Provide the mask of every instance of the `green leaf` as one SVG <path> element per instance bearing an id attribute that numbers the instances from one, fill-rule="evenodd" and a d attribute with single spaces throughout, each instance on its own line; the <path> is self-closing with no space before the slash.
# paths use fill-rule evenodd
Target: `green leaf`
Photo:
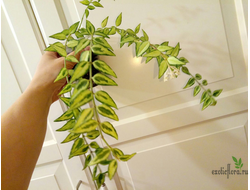
<path id="1" fill-rule="evenodd" d="M 98 174 L 95 178 L 98 189 L 102 186 L 101 185 L 105 182 L 105 173 L 102 173 Z"/>
<path id="2" fill-rule="evenodd" d="M 88 132 L 86 136 L 88 138 L 92 140 L 96 139 L 100 134 L 101 133 L 97 130 L 93 130 L 95 131 Z"/>
<path id="3" fill-rule="evenodd" d="M 102 21 L 101 26 L 102 28 L 106 27 L 106 26 L 108 22 L 109 16 L 107 17 Z"/>
<path id="4" fill-rule="evenodd" d="M 242 161 L 240 157 L 239 161 L 239 165 L 241 165 Z"/>
<path id="5" fill-rule="evenodd" d="M 161 55 L 161 52 L 158 50 L 154 50 L 149 53 L 143 55 L 143 57 L 156 57 Z"/>
<path id="6" fill-rule="evenodd" d="M 68 72 L 66 68 L 62 68 L 59 73 L 57 77 L 54 82 L 56 82 L 64 78 L 68 75 Z"/>
<path id="7" fill-rule="evenodd" d="M 112 151 L 113 156 L 118 159 L 119 159 L 119 157 L 124 155 L 124 153 L 122 152 L 123 151 L 117 148 L 113 148 Z"/>
<path id="8" fill-rule="evenodd" d="M 185 89 L 194 85 L 195 83 L 195 78 L 191 77 L 188 81 L 184 88 L 182 89 Z"/>
<path id="9" fill-rule="evenodd" d="M 187 67 L 183 66 L 182 67 L 182 72 L 188 75 L 190 75 L 190 73 Z"/>
<path id="10" fill-rule="evenodd" d="M 66 84 L 68 85 L 65 85 L 63 89 L 62 89 L 58 95 L 62 95 L 63 94 L 71 91 L 72 87 L 72 85 L 70 84 Z"/>
<path id="11" fill-rule="evenodd" d="M 148 41 L 149 39 L 149 38 L 146 32 L 142 29 L 144 38 L 145 40 L 143 41 Z"/>
<path id="12" fill-rule="evenodd" d="M 66 51 L 63 47 L 52 44 L 49 46 L 53 47 L 60 56 L 65 57 L 67 56 L 67 52 Z"/>
<path id="13" fill-rule="evenodd" d="M 95 45 L 94 44 L 91 48 L 94 53 L 98 55 L 104 55 L 111 56 L 115 56 L 115 54 L 111 51 L 103 46 L 99 44 Z"/>
<path id="14" fill-rule="evenodd" d="M 118 109 L 116 103 L 114 101 L 107 92 L 101 90 L 95 93 L 95 95 L 96 100 L 98 100 L 98 101 L 111 107 L 113 107 L 117 109 Z"/>
<path id="15" fill-rule="evenodd" d="M 97 171 L 97 165 L 96 165 L 93 170 L 92 176 L 92 180 L 95 180 Z"/>
<path id="16" fill-rule="evenodd" d="M 98 127 L 98 125 L 97 121 L 90 119 L 92 120 L 89 120 L 76 127 L 75 127 L 69 132 L 76 133 L 86 133 L 90 132 L 94 130 Z"/>
<path id="17" fill-rule="evenodd" d="M 132 36 L 129 35 L 125 37 L 121 40 L 121 43 L 125 43 L 134 41 L 136 39 Z"/>
<path id="18" fill-rule="evenodd" d="M 89 10 L 87 9 L 85 9 L 85 14 L 87 19 L 89 15 Z"/>
<path id="19" fill-rule="evenodd" d="M 108 176 L 110 180 L 112 179 L 115 174 L 117 170 L 118 165 L 116 160 L 112 160 L 109 165 L 108 170 Z"/>
<path id="20" fill-rule="evenodd" d="M 66 143 L 76 139 L 79 138 L 80 134 L 71 133 L 60 143 Z"/>
<path id="21" fill-rule="evenodd" d="M 75 120 L 73 119 L 71 120 L 70 120 L 64 125 L 60 128 L 55 131 L 64 131 L 72 129 L 75 125 Z"/>
<path id="22" fill-rule="evenodd" d="M 109 32 L 109 35 L 113 35 L 116 34 L 116 28 L 113 26 L 112 26 Z"/>
<path id="23" fill-rule="evenodd" d="M 80 62 L 85 61 L 89 61 L 90 53 L 90 51 L 83 51 L 81 54 L 80 58 Z"/>
<path id="24" fill-rule="evenodd" d="M 118 135 L 115 129 L 111 123 L 106 121 L 106 122 L 101 123 L 101 130 L 108 135 L 112 136 L 113 137 L 118 140 Z"/>
<path id="25" fill-rule="evenodd" d="M 116 26 L 117 27 L 121 25 L 122 21 L 122 13 L 119 13 L 121 14 L 117 17 L 115 22 Z"/>
<path id="26" fill-rule="evenodd" d="M 91 160 L 91 155 L 90 154 L 86 157 L 84 166 L 83 170 L 87 168 L 88 165 Z"/>
<path id="27" fill-rule="evenodd" d="M 80 31 L 82 35 L 89 35 L 88 31 L 84 28 L 82 28 L 78 31 Z"/>
<path id="28" fill-rule="evenodd" d="M 65 47 L 61 42 L 57 42 L 52 45 L 60 47 L 63 49 L 65 49 Z M 50 51 L 57 52 L 56 49 L 54 49 L 51 45 L 47 47 L 44 51 Z"/>
<path id="29" fill-rule="evenodd" d="M 139 47 L 138 51 L 137 56 L 140 56 L 147 51 L 150 46 L 150 42 L 148 41 L 144 41 L 146 42 L 142 42 Z"/>
<path id="30" fill-rule="evenodd" d="M 48 37 L 60 40 L 65 40 L 66 39 L 66 35 L 63 33 L 58 33 L 54 34 Z"/>
<path id="31" fill-rule="evenodd" d="M 113 109 L 108 106 L 104 104 L 100 105 L 97 107 L 98 114 L 99 113 L 105 117 L 107 117 L 116 121 L 120 120 L 118 118 L 118 117 Z"/>
<path id="32" fill-rule="evenodd" d="M 168 46 L 161 45 L 157 47 L 158 50 L 162 52 L 172 49 L 174 49 L 172 47 Z"/>
<path id="33" fill-rule="evenodd" d="M 203 80 L 202 83 L 204 86 L 207 86 L 208 84 L 207 80 Z"/>
<path id="34" fill-rule="evenodd" d="M 187 64 L 183 62 L 182 62 L 176 58 L 174 57 L 170 57 L 169 56 L 168 61 L 171 66 L 181 66 Z"/>
<path id="35" fill-rule="evenodd" d="M 206 109 L 212 102 L 212 98 L 207 98 L 204 102 L 202 108 L 202 110 Z"/>
<path id="36" fill-rule="evenodd" d="M 96 35 L 101 36 L 106 38 L 110 38 L 107 36 L 108 35 L 103 32 L 97 31 L 93 34 Z"/>
<path id="37" fill-rule="evenodd" d="M 213 93 L 214 98 L 215 97 L 218 97 L 221 93 L 223 90 L 224 89 L 218 89 L 220 90 L 215 90 Z"/>
<path id="38" fill-rule="evenodd" d="M 74 23 L 74 24 L 70 26 L 69 30 L 69 34 L 71 34 L 75 33 L 77 29 L 80 22 L 78 22 Z"/>
<path id="39" fill-rule="evenodd" d="M 160 79 L 166 71 L 168 67 L 168 61 L 167 60 L 163 60 L 160 64 L 158 78 Z"/>
<path id="40" fill-rule="evenodd" d="M 209 96 L 207 91 L 204 91 L 201 97 L 201 99 L 200 103 L 204 102 Z"/>
<path id="41" fill-rule="evenodd" d="M 182 57 L 180 57 L 179 60 L 185 63 L 189 63 L 189 62 L 186 58 Z"/>
<path id="42" fill-rule="evenodd" d="M 113 49 L 109 43 L 102 37 L 97 37 L 95 38 L 94 39 L 94 44 L 97 44 L 102 45 L 102 46 L 107 48 L 113 50 Z"/>
<path id="43" fill-rule="evenodd" d="M 94 10 L 96 8 L 94 6 L 90 5 L 87 7 L 89 10 Z"/>
<path id="44" fill-rule="evenodd" d="M 74 73 L 72 77 L 71 78 L 70 83 L 74 82 L 75 80 L 85 75 L 88 71 L 90 67 L 90 66 L 89 62 L 82 61 L 84 62 L 81 62 L 76 65 Z"/>
<path id="45" fill-rule="evenodd" d="M 197 73 L 195 76 L 195 77 L 197 80 L 201 80 L 202 78 L 202 76 L 201 75 Z"/>
<path id="46" fill-rule="evenodd" d="M 86 47 L 90 44 L 90 41 L 87 39 L 81 39 L 76 47 L 74 55 L 75 55 Z"/>
<path id="47" fill-rule="evenodd" d="M 55 120 L 54 121 L 54 122 L 58 122 L 68 120 L 72 118 L 73 116 L 73 112 L 70 110 L 69 110 L 65 112 L 59 117 Z"/>
<path id="48" fill-rule="evenodd" d="M 84 0 L 79 2 L 82 3 L 84 5 L 89 5 L 90 2 L 88 0 Z"/>
<path id="49" fill-rule="evenodd" d="M 78 93 L 81 91 L 82 91 L 86 90 L 89 86 L 89 80 L 85 79 L 80 79 L 76 86 L 75 87 L 73 93 L 71 97 L 73 99 L 76 95 Z"/>
<path id="50" fill-rule="evenodd" d="M 140 30 L 140 28 L 141 24 L 137 24 L 139 25 L 135 28 L 135 33 L 137 34 Z"/>
<path id="51" fill-rule="evenodd" d="M 78 44 L 79 43 L 78 40 L 73 39 L 73 40 L 68 41 L 67 46 L 71 48 L 76 47 Z"/>
<path id="52" fill-rule="evenodd" d="M 95 149 L 100 148 L 100 147 L 97 142 L 94 141 L 90 143 L 90 147 Z"/>
<path id="53" fill-rule="evenodd" d="M 58 97 L 68 106 L 70 106 L 70 98 L 64 97 Z"/>
<path id="54" fill-rule="evenodd" d="M 193 96 L 195 96 L 201 91 L 201 87 L 200 86 L 196 86 L 194 89 Z"/>
<path id="55" fill-rule="evenodd" d="M 81 113 L 78 119 L 76 125 L 75 123 L 75 127 L 77 127 L 86 122 L 87 121 L 91 120 L 92 119 L 94 115 L 93 108 L 86 108 L 88 109 L 84 109 Z"/>
<path id="56" fill-rule="evenodd" d="M 103 4 L 102 6 L 99 2 L 95 1 L 91 3 L 96 7 L 102 7 L 103 9 Z"/>
<path id="57" fill-rule="evenodd" d="M 73 98 L 71 100 L 70 110 L 72 110 L 84 105 L 92 100 L 93 98 L 92 92 L 90 90 L 86 90 L 84 91 L 82 93 L 82 90 L 79 94 L 78 92 L 77 95 Z"/>
<path id="58" fill-rule="evenodd" d="M 172 56 L 177 57 L 179 53 L 180 49 L 180 45 L 179 42 L 173 50 L 171 54 Z"/>
<path id="59" fill-rule="evenodd" d="M 70 152 L 69 159 L 75 156 L 77 156 L 87 153 L 87 152 L 89 148 L 87 144 L 84 144 L 84 140 L 82 138 L 78 138 L 74 143 L 72 147 Z"/>
<path id="60" fill-rule="evenodd" d="M 101 72 L 106 73 L 104 74 L 110 75 L 116 78 L 117 78 L 116 74 L 115 73 L 111 68 L 110 66 L 109 68 L 109 65 L 105 63 L 106 62 L 99 60 L 97 60 L 93 62 L 93 66 L 98 70 Z"/>
<path id="61" fill-rule="evenodd" d="M 79 109 L 75 109 L 74 108 L 73 113 L 75 119 L 79 119 L 78 118 L 80 114 L 80 110 Z"/>
<path id="62" fill-rule="evenodd" d="M 123 155 L 118 158 L 122 161 L 127 161 L 131 159 L 132 157 L 136 155 L 136 153 L 134 153 L 130 155 Z"/>
<path id="63" fill-rule="evenodd" d="M 236 162 L 237 164 L 238 161 L 237 160 L 233 155 L 232 157 L 235 163 Z"/>
<path id="64" fill-rule="evenodd" d="M 115 81 L 104 75 L 99 73 L 98 73 L 93 76 L 95 77 L 92 77 L 93 81 L 98 85 L 111 86 L 117 86 L 117 83 Z"/>
<path id="65" fill-rule="evenodd" d="M 106 148 L 105 148 L 101 150 L 91 161 L 88 165 L 90 166 L 100 163 L 100 162 L 105 160 L 109 157 L 110 153 L 110 150 Z"/>
<path id="66" fill-rule="evenodd" d="M 94 34 L 95 32 L 95 27 L 94 26 L 90 21 L 86 20 L 86 28 L 89 34 Z"/>
<path id="67" fill-rule="evenodd" d="M 65 57 L 66 61 L 68 61 L 78 63 L 79 62 L 75 56 L 71 55 L 67 55 L 66 59 Z"/>

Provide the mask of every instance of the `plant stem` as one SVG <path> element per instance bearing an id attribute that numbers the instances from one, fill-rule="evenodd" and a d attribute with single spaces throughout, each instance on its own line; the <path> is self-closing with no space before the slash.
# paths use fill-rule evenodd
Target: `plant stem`
<path id="1" fill-rule="evenodd" d="M 94 114 L 96 121 L 97 119 L 98 125 L 98 129 L 100 133 L 101 137 L 101 138 L 110 150 L 112 150 L 112 148 L 107 142 L 104 137 L 100 126 L 101 124 L 101 122 L 96 108 L 96 104 L 94 98 L 93 99 L 92 101 L 93 105 Z M 91 35 L 90 46 L 90 56 L 89 60 L 90 64 L 89 75 L 90 79 L 89 77 L 90 85 L 90 90 L 94 97 L 93 86 L 92 73 L 92 52 L 91 48 L 93 45 L 93 35 Z"/>

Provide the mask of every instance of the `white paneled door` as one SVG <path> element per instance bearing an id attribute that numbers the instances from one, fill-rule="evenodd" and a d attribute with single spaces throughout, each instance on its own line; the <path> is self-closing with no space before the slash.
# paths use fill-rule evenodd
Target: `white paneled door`
<path id="1" fill-rule="evenodd" d="M 121 149 L 127 153 L 137 152 L 136 156 L 126 163 L 119 163 L 118 174 L 115 179 L 106 183 L 109 190 L 174 190 L 213 189 L 224 190 L 247 189 L 247 174 L 237 174 L 233 157 L 242 159 L 243 165 L 242 169 L 247 173 L 248 165 L 247 132 L 248 101 L 247 64 L 247 0 L 118 0 L 102 0 L 103 8 L 91 11 L 89 17 L 92 23 L 98 27 L 104 18 L 109 17 L 109 25 L 114 25 L 116 17 L 123 12 L 123 21 L 121 27 L 134 29 L 140 22 L 142 28 L 148 33 L 151 43 L 160 43 L 167 40 L 171 46 L 175 46 L 179 41 L 182 49 L 180 55 L 189 59 L 188 67 L 192 73 L 201 73 L 209 82 L 208 88 L 215 89 L 224 88 L 223 92 L 219 98 L 217 106 L 202 111 L 199 102 L 199 97 L 192 98 L 192 89 L 182 89 L 189 77 L 183 73 L 176 79 L 166 82 L 162 79 L 158 79 L 158 69 L 155 60 L 145 64 L 145 59 L 136 58 L 133 47 L 127 47 L 119 48 L 119 39 L 117 35 L 109 39 L 109 43 L 113 45 L 116 57 L 101 57 L 116 71 L 118 87 L 97 87 L 108 91 L 116 102 L 119 108 L 117 112 L 120 120 L 112 123 L 116 128 L 119 135 L 119 141 L 107 137 L 107 141 L 113 146 Z M 1 109 L 3 113 L 26 88 L 31 80 L 44 48 L 55 41 L 48 36 L 61 31 L 79 20 L 86 8 L 76 0 L 2 0 L 1 13 L 2 24 L 1 59 L 1 81 L 2 86 L 1 97 Z M 79 190 L 94 190 L 95 186 L 92 182 L 89 170 L 83 171 L 84 156 L 76 157 L 69 160 L 68 155 L 73 143 L 61 144 L 67 134 L 54 131 L 60 127 L 62 123 L 56 123 L 52 121 L 62 114 L 64 109 L 59 102 L 55 102 L 51 107 L 48 119 L 48 126 L 45 141 L 28 190 L 74 190 L 79 183 Z"/>

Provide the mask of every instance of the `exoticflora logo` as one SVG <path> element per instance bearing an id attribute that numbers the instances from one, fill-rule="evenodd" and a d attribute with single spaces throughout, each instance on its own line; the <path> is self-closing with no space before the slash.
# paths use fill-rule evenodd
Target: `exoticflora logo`
<path id="1" fill-rule="evenodd" d="M 218 170 L 212 170 L 212 174 L 215 175 L 227 175 L 227 179 L 229 179 L 229 175 L 248 175 L 248 170 L 242 170 L 243 164 L 242 160 L 240 157 L 238 161 L 233 155 L 232 158 L 235 163 L 234 162 L 235 168 L 236 169 L 231 169 L 231 163 L 227 164 L 227 167 L 222 167 Z"/>

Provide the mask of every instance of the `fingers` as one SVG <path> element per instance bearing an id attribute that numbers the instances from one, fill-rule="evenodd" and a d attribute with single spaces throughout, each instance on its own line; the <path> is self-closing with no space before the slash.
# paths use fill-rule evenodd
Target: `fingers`
<path id="1" fill-rule="evenodd" d="M 87 47 L 79 52 L 75 55 L 74 55 L 74 51 L 69 54 L 70 55 L 71 55 L 75 56 L 77 59 L 78 61 L 80 59 L 81 53 L 85 51 L 89 51 L 90 49 L 89 45 L 88 47 Z M 72 69 L 77 63 L 67 61 L 66 63 L 67 65 L 67 69 Z"/>

